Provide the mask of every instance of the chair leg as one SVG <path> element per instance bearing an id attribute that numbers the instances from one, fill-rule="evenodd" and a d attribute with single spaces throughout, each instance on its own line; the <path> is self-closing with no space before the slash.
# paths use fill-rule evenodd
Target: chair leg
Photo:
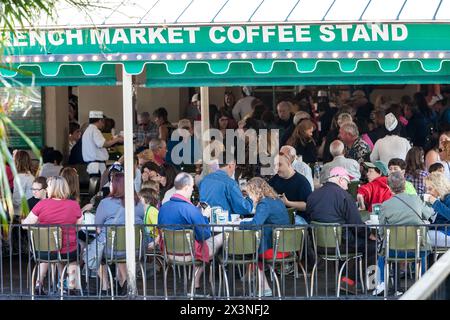
<path id="1" fill-rule="evenodd" d="M 142 276 L 143 286 L 143 292 L 144 300 L 146 300 L 146 276 L 144 272 L 144 267 L 142 263 L 143 262 L 139 262 L 139 264 Z"/>
<path id="2" fill-rule="evenodd" d="M 360 257 L 358 258 L 359 262 L 359 268 L 361 281 L 361 285 L 363 292 L 365 291 L 365 287 L 364 282 L 365 284 L 365 279 L 363 277 L 362 259 L 362 258 L 363 257 Z"/>
<path id="3" fill-rule="evenodd" d="M 213 296 L 215 296 L 215 280 L 213 272 L 214 272 L 213 264 L 211 263 L 210 262 L 209 273 L 209 280 Z"/>
<path id="4" fill-rule="evenodd" d="M 68 265 L 68 263 L 66 263 L 61 273 L 60 278 L 60 282 L 59 280 L 60 286 L 60 300 L 63 300 L 63 290 L 64 284 L 63 286 L 64 280 L 64 276 L 66 272 Z"/>
<path id="5" fill-rule="evenodd" d="M 200 269 L 198 267 L 196 271 L 195 269 L 195 265 L 192 265 L 193 275 L 192 279 L 191 280 L 191 300 L 195 299 L 194 298 L 195 283 L 195 279 Z"/>
<path id="6" fill-rule="evenodd" d="M 106 266 L 108 272 L 110 284 L 110 288 L 111 292 L 112 300 L 114 300 L 114 286 L 112 273 L 109 265 L 108 264 L 104 265 Z"/>
<path id="7" fill-rule="evenodd" d="M 34 300 L 34 293 L 35 281 L 35 277 L 36 269 L 39 269 L 38 265 L 40 264 L 38 262 L 33 268 L 31 276 L 31 285 L 30 287 L 32 300 Z"/>
<path id="8" fill-rule="evenodd" d="M 302 263 L 298 262 L 300 263 L 298 264 L 300 267 L 304 276 L 305 288 L 307 298 L 309 298 L 309 294 L 308 289 L 309 289 L 308 284 L 307 274 L 302 264 Z"/>
<path id="9" fill-rule="evenodd" d="M 79 263 L 77 266 L 77 271 L 78 275 L 77 277 L 78 285 L 80 289 L 81 296 L 84 296 L 82 288 L 81 277 L 81 269 Z"/>
<path id="10" fill-rule="evenodd" d="M 270 268 L 271 274 L 273 274 L 273 277 L 275 280 L 276 287 L 278 292 L 278 296 L 281 300 L 281 293 L 279 281 L 275 271 L 274 268 L 273 269 L 271 265 Z"/>
<path id="11" fill-rule="evenodd" d="M 165 299 L 168 300 L 168 296 L 167 283 L 167 274 L 170 267 L 171 266 L 168 266 L 163 268 L 164 274 L 164 287 Z"/>
<path id="12" fill-rule="evenodd" d="M 337 297 L 341 296 L 340 295 L 341 281 L 340 281 L 342 274 L 343 271 L 347 264 L 349 260 L 346 260 L 341 267 L 338 275 L 337 284 Z"/>
<path id="13" fill-rule="evenodd" d="M 317 261 L 316 261 L 313 267 L 311 274 L 311 287 L 310 296 L 312 297 L 314 293 L 313 291 L 314 287 L 315 277 L 314 279 L 316 269 L 317 267 Z"/>
<path id="14" fill-rule="evenodd" d="M 385 261 L 385 265 L 384 266 L 385 270 L 384 274 L 384 281 L 385 285 L 384 298 L 386 299 L 388 294 L 389 286 L 390 277 L 389 272 L 389 262 Z"/>
<path id="15" fill-rule="evenodd" d="M 229 287 L 227 274 L 225 268 L 225 267 L 223 264 L 222 266 L 224 281 L 224 286 L 226 291 L 227 297 L 228 301 L 230 297 L 229 291 Z"/>

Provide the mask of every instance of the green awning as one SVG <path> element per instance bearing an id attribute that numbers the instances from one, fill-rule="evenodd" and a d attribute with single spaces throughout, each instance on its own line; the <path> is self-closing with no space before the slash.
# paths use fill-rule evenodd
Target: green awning
<path id="1" fill-rule="evenodd" d="M 0 69 L 1 78 L 0 86 L 76 86 L 113 86 L 117 84 L 115 68 L 115 65 L 111 64 L 105 64 L 100 66 L 100 70 L 98 74 L 92 75 L 88 75 L 83 71 L 83 67 L 80 65 L 60 65 L 58 71 L 53 75 L 47 75 L 42 73 L 41 65 L 27 65 L 19 66 L 16 71 L 5 69 Z"/>

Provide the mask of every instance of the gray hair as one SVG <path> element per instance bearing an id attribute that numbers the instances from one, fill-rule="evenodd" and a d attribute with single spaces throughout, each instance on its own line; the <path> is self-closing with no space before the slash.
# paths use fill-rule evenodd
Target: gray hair
<path id="1" fill-rule="evenodd" d="M 352 116 L 351 114 L 346 112 L 341 112 L 343 113 L 340 113 L 337 119 L 337 123 L 340 128 L 344 123 L 350 122 L 354 121 L 352 120 Z"/>
<path id="2" fill-rule="evenodd" d="M 393 172 L 389 175 L 387 180 L 389 188 L 391 189 L 392 193 L 397 194 L 401 193 L 405 191 L 405 178 L 402 172 L 398 171 L 394 172 Z"/>
<path id="3" fill-rule="evenodd" d="M 285 145 L 280 148 L 280 152 L 282 152 L 283 149 L 286 150 L 286 151 L 289 155 L 290 156 L 295 160 L 297 157 L 296 149 L 293 147 L 289 145 Z"/>
<path id="4" fill-rule="evenodd" d="M 345 122 L 340 128 L 345 132 L 353 136 L 353 137 L 357 137 L 359 136 L 359 132 L 358 128 L 356 124 L 352 122 Z"/>
<path id="5" fill-rule="evenodd" d="M 162 148 L 163 144 L 165 141 L 161 139 L 157 138 L 152 138 L 149 144 L 149 148 L 153 151 L 155 151 L 161 148 Z"/>
<path id="6" fill-rule="evenodd" d="M 184 188 L 185 186 L 189 186 L 194 184 L 194 180 L 192 176 L 189 174 L 184 172 L 180 172 L 175 178 L 174 182 L 174 186 L 176 190 L 180 190 Z"/>
<path id="7" fill-rule="evenodd" d="M 345 154 L 344 153 L 344 145 L 342 141 L 338 140 L 334 140 L 330 145 L 329 151 L 330 149 L 330 154 L 334 157 Z"/>
<path id="8" fill-rule="evenodd" d="M 295 113 L 293 120 L 294 125 L 296 126 L 300 121 L 301 120 L 307 119 L 311 119 L 311 115 L 304 111 L 299 111 Z"/>

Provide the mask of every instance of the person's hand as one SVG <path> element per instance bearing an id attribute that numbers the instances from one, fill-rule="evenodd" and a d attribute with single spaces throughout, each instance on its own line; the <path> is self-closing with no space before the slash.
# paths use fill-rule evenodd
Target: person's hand
<path id="1" fill-rule="evenodd" d="M 283 193 L 280 198 L 284 204 L 285 206 L 290 207 L 291 207 L 290 202 L 286 197 L 284 193 Z"/>
<path id="2" fill-rule="evenodd" d="M 429 198 L 428 202 L 432 205 L 434 204 L 434 202 L 438 199 L 432 195 L 430 195 Z"/>
<path id="3" fill-rule="evenodd" d="M 143 182 L 146 182 L 150 180 L 149 174 L 147 172 L 143 172 L 141 176 Z"/>
<path id="4" fill-rule="evenodd" d="M 209 207 L 204 208 L 206 209 L 201 208 L 202 212 L 202 215 L 208 218 L 209 220 L 211 217 L 211 207 L 207 206 Z"/>
<path id="5" fill-rule="evenodd" d="M 123 143 L 124 141 L 124 140 L 123 136 L 119 136 L 121 135 L 117 136 L 115 139 L 117 144 L 118 143 Z"/>
<path id="6" fill-rule="evenodd" d="M 378 240 L 377 239 L 376 235 L 375 235 L 371 233 L 369 236 L 369 239 L 374 241 Z"/>
<path id="7" fill-rule="evenodd" d="M 91 211 L 93 208 L 93 204 L 91 203 L 86 204 L 84 207 L 83 207 L 81 211 L 83 212 L 87 211 Z"/>

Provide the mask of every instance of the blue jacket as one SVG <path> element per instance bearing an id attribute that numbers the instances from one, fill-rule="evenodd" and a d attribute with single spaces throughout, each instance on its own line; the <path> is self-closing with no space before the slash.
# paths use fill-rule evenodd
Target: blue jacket
<path id="1" fill-rule="evenodd" d="M 209 224 L 208 219 L 202 215 L 200 209 L 182 199 L 176 197 L 172 197 L 169 201 L 162 205 L 159 211 L 158 218 L 158 223 L 160 227 L 172 230 L 189 229 L 194 229 L 195 237 L 196 240 L 201 242 L 211 237 L 211 231 L 209 226 L 204 226 Z M 162 226 L 164 225 L 171 225 L 169 226 Z"/>
<path id="2" fill-rule="evenodd" d="M 240 229 L 252 229 L 261 230 L 260 225 L 286 225 L 290 224 L 288 212 L 283 202 L 279 199 L 274 199 L 266 197 L 259 202 L 256 207 L 256 212 L 254 218 L 250 221 L 242 221 L 240 224 Z M 267 250 L 273 248 L 273 241 L 272 237 L 274 226 L 263 227 L 263 231 L 261 239 L 261 243 L 259 249 L 259 253 L 263 253 Z"/>
<path id="3" fill-rule="evenodd" d="M 228 210 L 230 219 L 232 213 L 237 214 L 246 214 L 251 213 L 253 207 L 252 202 L 249 198 L 244 198 L 237 182 L 229 177 L 223 170 L 218 170 L 206 176 L 200 182 L 199 187 L 200 201 L 208 203 L 211 207 L 218 206 L 225 210 Z"/>
<path id="4" fill-rule="evenodd" d="M 436 218 L 433 224 L 449 224 L 450 222 L 450 194 L 447 194 L 444 199 L 443 201 L 439 200 L 439 199 L 434 202 L 432 206 L 432 207 L 437 214 Z M 438 227 L 437 229 L 447 234 L 448 236 L 450 233 L 450 229 L 443 227 Z"/>

